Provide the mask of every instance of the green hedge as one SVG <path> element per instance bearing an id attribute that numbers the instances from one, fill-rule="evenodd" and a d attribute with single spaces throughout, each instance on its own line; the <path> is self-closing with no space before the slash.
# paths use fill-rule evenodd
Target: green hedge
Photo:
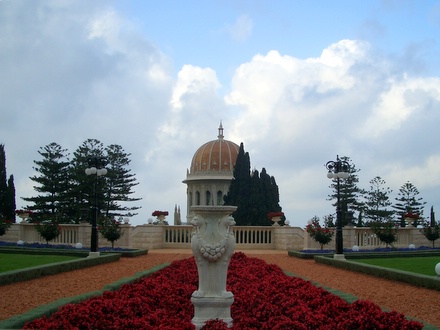
<path id="1" fill-rule="evenodd" d="M 25 323 L 29 322 L 35 319 L 40 318 L 46 315 L 48 316 L 56 311 L 61 307 L 67 304 L 71 304 L 80 303 L 80 302 L 93 297 L 102 295 L 106 291 L 117 291 L 122 285 L 132 283 L 141 278 L 146 277 L 163 268 L 167 267 L 170 263 L 166 263 L 154 267 L 146 271 L 142 271 L 137 273 L 131 277 L 125 278 L 114 283 L 105 286 L 102 290 L 98 290 L 86 293 L 73 297 L 63 298 L 51 303 L 44 305 L 38 307 L 23 314 L 14 316 L 6 320 L 0 321 L 0 329 L 21 329 Z M 92 259 L 100 259 L 98 258 L 89 258 Z"/>
<path id="2" fill-rule="evenodd" d="M 66 249 L 44 248 L 37 248 L 17 247 L 9 246 L 7 247 L 0 247 L 0 253 L 17 253 L 21 254 L 56 255 L 60 255 L 84 257 L 88 256 L 90 251 L 81 249 Z M 137 250 L 126 250 L 106 251 L 100 252 L 101 255 L 112 254 L 119 254 L 123 257 L 135 257 L 149 253 L 148 250 L 142 249 Z"/>
<path id="3" fill-rule="evenodd" d="M 67 261 L 32 267 L 0 273 L 0 285 L 9 284 L 32 279 L 47 275 L 51 275 L 69 271 L 102 264 L 116 261 L 120 259 L 121 254 L 106 254 L 98 257 L 90 258 L 85 258 L 77 260 Z"/>
<path id="4" fill-rule="evenodd" d="M 379 252 L 344 252 L 344 256 L 348 259 L 373 258 L 382 258 L 405 257 L 410 257 L 433 256 L 440 256 L 440 250 L 424 250 L 422 251 L 401 251 Z M 312 259 L 316 256 L 333 257 L 334 253 L 327 252 L 323 253 L 316 252 L 288 251 L 288 255 L 294 257 L 305 259 Z"/>

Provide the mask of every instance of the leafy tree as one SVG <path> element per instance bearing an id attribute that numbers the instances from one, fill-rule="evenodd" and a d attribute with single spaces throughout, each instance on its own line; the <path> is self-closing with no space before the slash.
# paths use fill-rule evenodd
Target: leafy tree
<path id="1" fill-rule="evenodd" d="M 339 179 L 340 195 L 340 202 L 342 214 L 342 225 L 344 226 L 348 224 L 353 218 L 353 214 L 362 210 L 363 205 L 359 197 L 365 192 L 358 187 L 359 179 L 357 173 L 361 170 L 355 168 L 355 165 L 351 161 L 349 157 L 344 156 L 339 159 L 348 163 L 349 163 L 349 167 L 348 171 L 350 175 L 347 179 Z M 330 186 L 333 190 L 332 194 L 328 196 L 328 201 L 336 201 L 332 204 L 336 209 L 337 203 L 337 179 L 333 178 Z"/>
<path id="2" fill-rule="evenodd" d="M 377 176 L 369 181 L 370 185 L 370 190 L 366 192 L 364 196 L 366 200 L 363 212 L 364 217 L 370 222 L 384 222 L 392 220 L 392 218 L 394 211 L 387 208 L 393 204 L 389 199 L 389 196 L 392 191 L 389 187 L 383 187 L 387 182 L 380 177 L 381 176 Z"/>
<path id="3" fill-rule="evenodd" d="M 34 204 L 26 207 L 30 210 L 34 211 L 33 221 L 40 221 L 45 218 L 51 217 L 62 223 L 70 222 L 68 215 L 68 208 L 71 203 L 68 192 L 70 187 L 70 164 L 67 157 L 67 150 L 54 142 L 41 148 L 38 152 L 42 156 L 42 160 L 33 160 L 37 166 L 32 168 L 39 174 L 29 178 L 36 183 L 34 189 L 39 195 L 22 199 L 28 202 L 32 202 Z"/>
<path id="4" fill-rule="evenodd" d="M 419 193 L 418 189 L 414 185 L 408 181 L 409 182 L 404 183 L 399 190 L 398 197 L 395 198 L 396 202 L 392 207 L 396 209 L 396 213 L 401 221 L 401 225 L 405 226 L 404 214 L 410 213 L 417 214 L 421 219 L 423 215 L 424 205 L 426 204 L 421 197 L 418 197 Z M 417 221 L 412 225 L 417 226 Z"/>
<path id="5" fill-rule="evenodd" d="M 278 212 L 282 210 L 279 204 L 279 191 L 274 177 L 269 175 L 264 167 L 260 173 L 256 170 L 250 171 L 250 161 L 249 154 L 244 151 L 243 143 L 241 143 L 239 151 L 234 169 L 233 176 L 228 193 L 224 198 L 225 205 L 233 205 L 237 206 L 237 210 L 233 213 L 234 219 L 237 225 L 253 225 L 270 226 L 272 223 L 268 220 L 267 216 L 269 212 Z"/>
<path id="6" fill-rule="evenodd" d="M 0 212 L 5 219 L 15 223 L 15 210 L 16 206 L 15 199 L 15 193 L 14 178 L 12 174 L 7 181 L 6 160 L 5 150 L 3 144 L 0 144 Z"/>
<path id="7" fill-rule="evenodd" d="M 319 217 L 315 216 L 309 221 L 309 222 L 307 226 L 306 227 L 306 231 L 314 241 L 318 242 L 320 245 L 321 250 L 323 250 L 323 246 L 330 243 L 334 235 L 334 230 L 330 229 L 326 226 L 325 227 L 321 227 Z"/>
<path id="8" fill-rule="evenodd" d="M 46 240 L 48 246 L 49 242 L 59 236 L 61 229 L 57 221 L 52 219 L 50 220 L 44 220 L 41 222 L 36 222 L 35 226 L 37 231 L 40 235 L 42 237 Z"/>
<path id="9" fill-rule="evenodd" d="M 397 227 L 395 223 L 391 221 L 387 221 L 383 222 L 380 221 L 376 222 L 371 222 L 370 227 L 373 232 L 379 239 L 381 241 L 385 243 L 387 247 L 397 241 Z"/>
<path id="10" fill-rule="evenodd" d="M 114 249 L 114 242 L 118 240 L 122 236 L 123 232 L 123 230 L 120 226 L 120 221 L 118 221 L 113 218 L 109 218 L 103 217 L 99 222 L 99 230 L 102 236 L 109 241 L 112 245 L 112 249 Z"/>

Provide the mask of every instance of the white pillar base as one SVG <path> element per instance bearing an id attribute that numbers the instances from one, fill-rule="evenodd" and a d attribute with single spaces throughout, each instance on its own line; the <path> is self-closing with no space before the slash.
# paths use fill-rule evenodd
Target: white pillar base
<path id="1" fill-rule="evenodd" d="M 100 252 L 89 252 L 89 254 L 88 258 L 93 258 L 98 257 L 100 256 Z"/>
<path id="2" fill-rule="evenodd" d="M 234 300 L 234 296 L 226 297 L 196 297 L 192 296 L 191 301 L 194 306 L 194 316 L 192 322 L 195 326 L 197 330 L 201 329 L 207 321 L 214 319 L 220 319 L 227 323 L 228 327 L 232 327 L 232 319 L 230 313 L 230 308 Z"/>
<path id="3" fill-rule="evenodd" d="M 334 257 L 333 258 L 337 260 L 346 260 L 345 255 L 343 254 L 334 254 Z"/>

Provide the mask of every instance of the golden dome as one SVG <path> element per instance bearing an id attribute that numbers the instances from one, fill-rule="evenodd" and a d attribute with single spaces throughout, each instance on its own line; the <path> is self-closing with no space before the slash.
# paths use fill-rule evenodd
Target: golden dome
<path id="1" fill-rule="evenodd" d="M 220 123 L 218 138 L 219 139 L 210 141 L 204 144 L 197 150 L 192 159 L 190 170 L 190 174 L 194 174 L 212 172 L 228 172 L 232 174 L 239 150 L 239 146 L 233 142 L 224 139 L 222 123 Z"/>

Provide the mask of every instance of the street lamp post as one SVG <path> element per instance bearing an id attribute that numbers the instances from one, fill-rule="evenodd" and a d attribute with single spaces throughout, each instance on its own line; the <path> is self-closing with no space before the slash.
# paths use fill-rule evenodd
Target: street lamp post
<path id="1" fill-rule="evenodd" d="M 95 175 L 94 186 L 94 209 L 92 221 L 91 244 L 91 250 L 89 256 L 92 257 L 99 256 L 98 247 L 98 232 L 97 228 L 98 210 L 98 197 L 97 193 L 98 179 L 99 176 L 103 176 L 107 174 L 107 169 L 103 167 L 106 165 L 106 159 L 103 157 L 98 157 L 94 156 L 87 159 L 89 167 L 85 169 L 86 175 Z"/>
<path id="2" fill-rule="evenodd" d="M 330 179 L 336 179 L 337 185 L 337 196 L 336 219 L 336 252 L 334 256 L 335 259 L 345 259 L 343 252 L 343 242 L 342 219 L 342 212 L 340 202 L 340 179 L 347 179 L 349 176 L 349 166 L 348 162 L 341 160 L 338 155 L 336 161 L 328 161 L 325 165 L 328 171 L 327 176 Z"/>

